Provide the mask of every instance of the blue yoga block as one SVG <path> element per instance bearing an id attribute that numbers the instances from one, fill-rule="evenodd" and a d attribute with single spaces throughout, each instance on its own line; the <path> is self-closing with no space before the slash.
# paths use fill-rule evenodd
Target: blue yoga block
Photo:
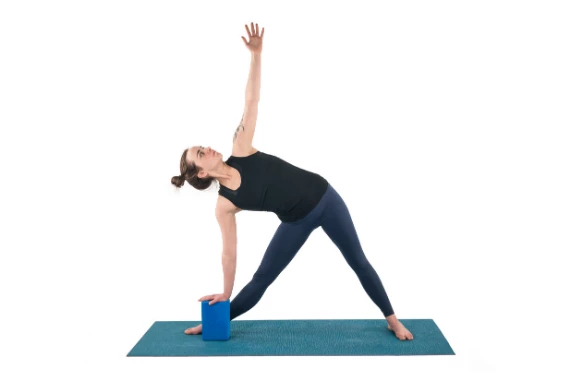
<path id="1" fill-rule="evenodd" d="M 230 337 L 230 301 L 228 300 L 221 302 L 217 302 L 212 305 L 209 305 L 210 300 L 202 301 L 202 337 L 204 341 L 213 340 L 228 340 Z"/>

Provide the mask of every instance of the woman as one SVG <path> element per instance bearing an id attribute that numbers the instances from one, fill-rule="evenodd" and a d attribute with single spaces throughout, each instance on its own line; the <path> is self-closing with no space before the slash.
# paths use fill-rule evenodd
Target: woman
<path id="1" fill-rule="evenodd" d="M 266 251 L 259 267 L 252 279 L 230 303 L 231 320 L 250 310 L 261 298 L 266 290 L 293 258 L 314 230 L 321 227 L 339 249 L 358 277 L 367 294 L 383 313 L 388 323 L 388 328 L 401 340 L 412 340 L 413 336 L 397 319 L 378 275 L 365 257 L 349 212 L 342 198 L 322 176 L 299 168 L 277 157 L 260 151 L 252 146 L 257 117 L 260 86 L 262 45 L 264 30 L 260 33 L 258 24 L 251 23 L 251 31 L 246 24 L 249 41 L 242 37 L 251 54 L 251 62 L 243 117 L 234 135 L 232 155 L 224 162 L 220 153 L 208 147 L 197 146 L 186 149 L 182 155 L 180 165 L 181 176 L 172 177 L 172 184 L 180 188 L 186 181 L 198 190 L 204 190 L 217 181 L 220 186 L 215 212 L 222 233 L 223 243 L 222 261 L 224 276 L 224 293 L 203 296 L 199 301 L 210 300 L 210 304 L 228 300 L 232 295 L 236 266 L 236 227 L 235 214 L 243 210 L 275 212 L 281 222 Z M 202 325 L 184 330 L 186 334 L 201 334 Z"/>

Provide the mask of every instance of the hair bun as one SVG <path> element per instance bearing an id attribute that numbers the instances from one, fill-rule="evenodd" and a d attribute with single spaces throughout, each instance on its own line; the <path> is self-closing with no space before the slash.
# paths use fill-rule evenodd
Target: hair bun
<path id="1" fill-rule="evenodd" d="M 184 177 L 180 175 L 181 176 L 176 176 L 172 177 L 171 182 L 174 185 L 179 188 L 182 187 L 185 182 L 185 181 Z"/>

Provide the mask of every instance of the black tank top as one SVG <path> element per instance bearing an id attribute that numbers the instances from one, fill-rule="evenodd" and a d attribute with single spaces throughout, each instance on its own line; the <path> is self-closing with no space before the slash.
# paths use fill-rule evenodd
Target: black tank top
<path id="1" fill-rule="evenodd" d="M 241 178 L 241 186 L 234 191 L 220 184 L 218 194 L 228 199 L 236 206 L 244 210 L 274 212 L 282 222 L 294 222 L 306 216 L 319 202 L 328 188 L 328 183 L 326 179 L 317 174 L 297 167 L 275 156 L 259 151 L 246 157 L 239 157 L 231 156 L 224 162 L 239 171 Z"/>

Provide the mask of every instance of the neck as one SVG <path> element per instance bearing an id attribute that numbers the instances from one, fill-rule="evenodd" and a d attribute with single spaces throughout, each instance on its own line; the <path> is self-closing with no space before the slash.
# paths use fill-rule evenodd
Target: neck
<path id="1" fill-rule="evenodd" d="M 219 183 L 225 185 L 225 186 L 229 185 L 229 184 L 232 179 L 234 175 L 232 167 L 224 163 L 222 163 L 220 167 L 217 169 L 209 173 L 209 177 L 214 177 Z"/>

